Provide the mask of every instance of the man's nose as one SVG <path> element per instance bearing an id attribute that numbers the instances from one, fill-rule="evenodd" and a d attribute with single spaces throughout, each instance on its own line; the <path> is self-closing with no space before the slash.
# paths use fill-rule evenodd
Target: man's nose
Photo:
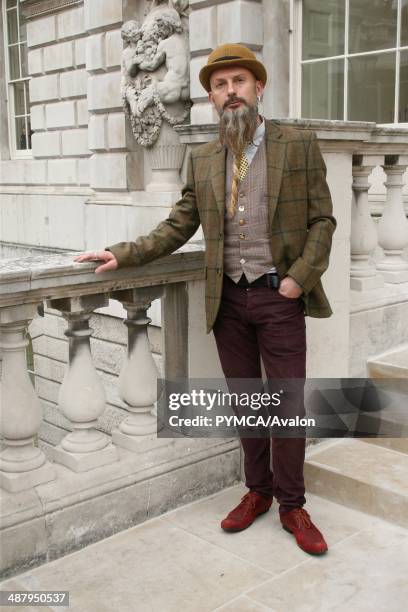
<path id="1" fill-rule="evenodd" d="M 231 81 L 227 83 L 228 91 L 228 96 L 230 96 L 231 97 L 236 95 L 236 91 L 234 82 L 232 81 Z"/>

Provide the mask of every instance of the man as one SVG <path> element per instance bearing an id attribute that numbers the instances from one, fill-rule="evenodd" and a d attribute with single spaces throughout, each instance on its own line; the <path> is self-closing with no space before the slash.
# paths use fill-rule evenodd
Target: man
<path id="1" fill-rule="evenodd" d="M 207 332 L 213 329 L 224 374 L 229 379 L 261 379 L 261 356 L 268 379 L 305 378 L 306 364 L 305 315 L 327 318 L 332 313 L 319 278 L 328 266 L 333 231 L 336 227 L 329 190 L 326 181 L 326 167 L 313 132 L 282 126 L 259 116 L 258 106 L 267 78 L 266 69 L 246 47 L 236 44 L 225 44 L 214 50 L 200 73 L 200 80 L 220 117 L 219 140 L 196 148 L 190 157 L 186 184 L 178 201 L 167 218 L 148 235 L 131 242 L 118 243 L 101 252 L 77 257 L 77 262 L 97 258 L 106 262 L 96 269 L 97 273 L 128 265 L 140 265 L 174 251 L 188 240 L 202 223 L 206 246 L 206 302 Z M 261 514 L 269 510 L 274 495 L 279 503 L 280 520 L 284 528 L 294 535 L 299 546 L 310 554 L 326 553 L 327 544 L 305 509 L 303 470 L 305 451 L 305 438 L 272 437 L 272 472 L 270 468 L 270 438 L 240 438 L 244 450 L 246 483 L 249 491 L 221 523 L 223 530 L 234 532 L 247 528 Z"/>

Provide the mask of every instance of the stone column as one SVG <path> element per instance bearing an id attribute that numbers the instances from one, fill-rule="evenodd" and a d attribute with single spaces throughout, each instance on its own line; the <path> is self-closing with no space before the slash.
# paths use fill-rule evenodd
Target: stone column
<path id="1" fill-rule="evenodd" d="M 377 263 L 377 268 L 381 273 L 387 283 L 399 283 L 408 282 L 408 262 L 403 256 L 403 251 L 408 245 L 408 221 L 405 214 L 402 192 L 404 184 L 403 179 L 408 163 L 408 156 L 385 156 L 385 162 L 383 168 L 387 176 L 387 180 L 385 184 L 387 188 L 387 197 L 382 217 L 379 223 L 378 238 L 379 245 L 383 248 L 384 256 L 382 260 Z"/>
<path id="2" fill-rule="evenodd" d="M 69 339 L 69 361 L 60 390 L 58 403 L 61 411 L 71 423 L 73 431 L 65 436 L 59 445 L 50 449 L 56 461 L 65 465 L 76 472 L 87 471 L 118 460 L 118 454 L 109 437 L 96 429 L 98 417 L 104 413 L 106 401 L 104 389 L 93 364 L 90 346 L 92 331 L 89 327 L 89 318 L 96 308 L 107 306 L 108 300 L 105 295 L 91 295 L 82 297 L 57 299 L 48 301 L 49 306 L 60 311 L 68 324 L 66 335 Z"/>
<path id="3" fill-rule="evenodd" d="M 0 394 L 0 407 L 1 411 L 0 430 L 4 447 L 0 454 L 0 486 L 11 492 L 17 492 L 54 479 L 55 469 L 38 446 L 38 433 L 42 419 L 42 408 L 27 371 L 26 350 L 28 343 L 26 337 L 27 327 L 36 314 L 37 304 L 26 304 L 23 305 L 0 308 L 0 351 L 3 355 Z"/>
<path id="4" fill-rule="evenodd" d="M 146 313 L 153 300 L 160 298 L 163 292 L 162 286 L 124 290 L 113 292 L 110 297 L 119 300 L 127 311 L 128 315 L 125 323 L 128 328 L 128 353 L 119 377 L 119 386 L 120 396 L 126 404 L 130 414 L 121 423 L 118 429 L 112 431 L 112 438 L 115 444 L 132 451 L 143 451 L 153 447 L 156 443 L 157 421 L 157 415 L 155 407 L 158 397 L 157 381 L 160 375 L 151 353 L 147 331 L 148 326 L 151 320 Z"/>
<path id="5" fill-rule="evenodd" d="M 377 272 L 374 266 L 370 261 L 370 257 L 377 245 L 377 232 L 374 221 L 371 215 L 368 198 L 369 183 L 368 178 L 374 167 L 383 161 L 382 157 L 376 158 L 372 156 L 353 155 L 353 190 L 351 224 L 351 250 L 350 287 L 355 290 L 362 291 L 377 288 L 384 285 L 384 280 Z"/>
<path id="6" fill-rule="evenodd" d="M 174 380 L 182 378 L 188 379 L 188 364 L 189 358 L 188 335 L 189 330 L 188 313 L 188 289 L 185 282 L 166 284 L 164 299 L 162 299 L 162 314 L 164 341 L 164 369 L 166 380 Z"/>

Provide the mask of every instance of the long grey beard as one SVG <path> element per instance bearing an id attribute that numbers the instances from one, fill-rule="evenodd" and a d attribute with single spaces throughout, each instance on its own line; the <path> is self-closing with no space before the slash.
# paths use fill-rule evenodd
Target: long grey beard
<path id="1" fill-rule="evenodd" d="M 239 156 L 248 142 L 252 142 L 257 127 L 258 113 L 258 104 L 251 106 L 245 105 L 235 110 L 223 110 L 220 116 L 219 133 L 221 143 L 231 150 L 235 156 Z"/>

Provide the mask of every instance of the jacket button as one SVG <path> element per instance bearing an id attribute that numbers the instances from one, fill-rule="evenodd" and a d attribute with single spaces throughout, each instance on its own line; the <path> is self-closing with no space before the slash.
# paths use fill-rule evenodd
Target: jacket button
<path id="1" fill-rule="evenodd" d="M 241 226 L 245 224 L 245 220 L 244 219 L 240 219 L 239 221 L 239 225 L 241 225 Z"/>
<path id="2" fill-rule="evenodd" d="M 242 233 L 240 233 L 239 236 L 240 239 L 245 239 L 245 235 Z"/>

